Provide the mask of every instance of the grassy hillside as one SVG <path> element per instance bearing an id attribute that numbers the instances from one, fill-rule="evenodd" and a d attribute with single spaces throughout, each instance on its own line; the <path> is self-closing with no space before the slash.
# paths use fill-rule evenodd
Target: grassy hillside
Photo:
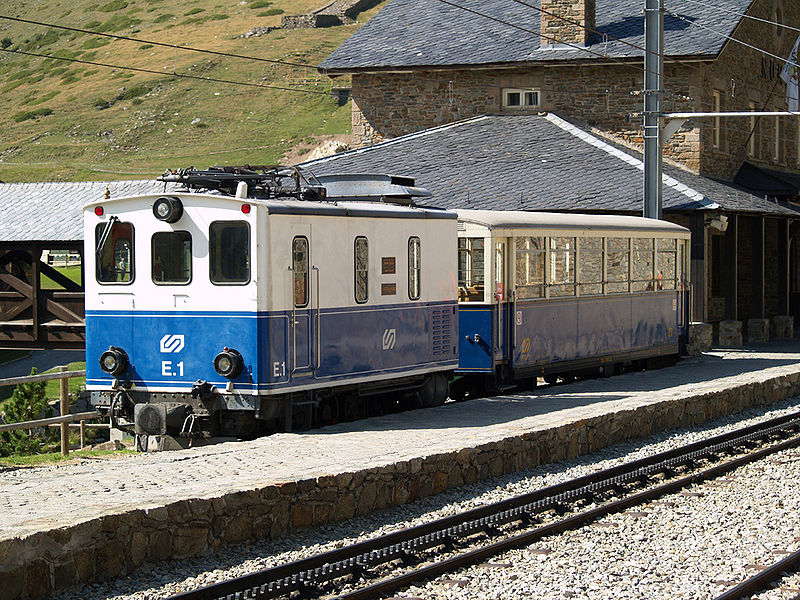
<path id="1" fill-rule="evenodd" d="M 162 74 L 140 73 L 0 51 L 0 172 L 2 181 L 91 180 L 114 178 L 150 178 L 169 168 L 218 164 L 274 164 L 288 151 L 314 147 L 316 137 L 350 132 L 350 105 L 339 107 L 329 94 L 331 81 L 314 70 L 159 47 L 148 43 L 117 40 L 0 19 L 0 48 L 157 71 Z M 239 37 L 257 27 L 278 26 L 282 14 L 300 14 L 325 4 L 320 0 L 75 0 L 11 0 L 0 5 L 0 14 L 130 37 L 316 66 L 360 25 L 311 30 L 274 30 L 262 36 Z M 177 78 L 173 73 L 322 92 L 313 94 Z M 361 23 L 376 12 L 375 8 L 360 16 Z"/>

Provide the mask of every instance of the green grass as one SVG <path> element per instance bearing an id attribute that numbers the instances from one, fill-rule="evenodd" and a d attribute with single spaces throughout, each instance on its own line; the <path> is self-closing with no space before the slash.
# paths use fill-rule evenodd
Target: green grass
<path id="1" fill-rule="evenodd" d="M 52 380 L 47 382 L 46 387 L 46 397 L 50 400 L 54 400 L 60 398 L 60 380 Z M 75 395 L 85 388 L 85 377 L 74 377 L 68 379 L 68 393 Z M 67 371 L 85 370 L 85 361 L 81 361 L 68 364 Z M 58 372 L 58 368 L 45 371 L 45 373 L 54 373 Z"/>
<path id="2" fill-rule="evenodd" d="M 118 458 L 137 454 L 136 452 L 126 449 L 116 451 L 78 450 L 71 450 L 69 457 L 62 457 L 60 452 L 54 452 L 43 454 L 27 456 L 15 456 L 0 458 L 0 467 L 20 467 L 45 465 L 78 458 Z"/>
<path id="3" fill-rule="evenodd" d="M 59 267 L 55 267 L 55 269 L 79 285 L 81 282 L 81 268 L 78 264 L 77 266 Z M 64 288 L 42 273 L 41 278 L 41 289 L 62 289 Z"/>
<path id="4" fill-rule="evenodd" d="M 9 23 L 2 36 L 11 47 L 44 54 L 147 69 L 165 73 L 155 75 L 4 53 L 0 62 L 0 103 L 17 110 L 0 111 L 0 181 L 96 180 L 156 177 L 167 168 L 221 164 L 275 164 L 296 147 L 310 147 L 308 140 L 350 133 L 350 106 L 339 107 L 329 93 L 332 81 L 314 68 L 305 69 L 160 47 L 149 42 L 174 43 L 224 52 L 317 66 L 379 8 L 374 8 L 359 17 L 359 24 L 320 29 L 274 31 L 257 37 L 244 38 L 240 35 L 260 26 L 278 27 L 281 17 L 276 13 L 301 14 L 321 7 L 320 0 L 262 0 L 221 5 L 218 0 L 198 0 L 189 6 L 178 0 L 74 0 L 65 14 L 63 4 L 20 0 L 15 10 L 36 15 L 38 20 L 134 37 L 140 41 L 102 40 L 90 34 L 56 33 L 44 27 Z M 173 77 L 172 71 L 196 76 L 317 92 L 305 93 Z M 198 118 L 204 127 L 191 125 Z"/>

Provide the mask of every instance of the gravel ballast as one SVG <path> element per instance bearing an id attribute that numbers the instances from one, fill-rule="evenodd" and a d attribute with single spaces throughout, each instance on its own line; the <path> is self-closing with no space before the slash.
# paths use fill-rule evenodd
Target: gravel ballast
<path id="1" fill-rule="evenodd" d="M 717 481 L 706 484 L 540 542 L 536 546 L 507 553 L 488 562 L 406 590 L 397 595 L 430 599 L 497 599 L 529 597 L 607 599 L 638 598 L 710 598 L 754 573 L 755 565 L 769 565 L 783 558 L 778 552 L 800 549 L 800 450 L 791 450 L 742 468 Z M 665 432 L 640 440 L 619 444 L 592 454 L 455 489 L 405 505 L 333 525 L 303 531 L 283 538 L 234 547 L 210 556 L 146 566 L 120 580 L 73 588 L 54 597 L 58 600 L 96 600 L 102 598 L 152 600 L 281 564 L 357 541 L 503 499 L 666 450 L 776 416 L 800 410 L 800 397 L 764 408 L 717 420 L 692 430 Z M 772 600 L 798 595 L 778 590 L 760 596 Z M 800 587 L 800 578 L 789 578 L 781 585 L 788 589 Z"/>

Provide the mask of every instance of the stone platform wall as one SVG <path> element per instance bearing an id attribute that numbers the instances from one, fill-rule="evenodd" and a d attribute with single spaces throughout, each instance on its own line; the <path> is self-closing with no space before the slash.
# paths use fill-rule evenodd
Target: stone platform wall
<path id="1" fill-rule="evenodd" d="M 626 439 L 640 437 L 662 430 L 691 426 L 754 406 L 769 404 L 800 394 L 800 372 L 697 396 L 673 400 L 574 422 L 557 428 L 533 432 L 453 453 L 439 454 L 378 468 L 275 485 L 216 498 L 184 500 L 162 507 L 103 517 L 79 525 L 0 542 L 0 586 L 2 597 L 11 600 L 43 597 L 74 584 L 119 577 L 149 562 L 207 554 L 224 546 L 259 538 L 276 538 L 298 528 L 321 525 L 392 506 L 399 505 L 464 484 L 584 454 Z"/>

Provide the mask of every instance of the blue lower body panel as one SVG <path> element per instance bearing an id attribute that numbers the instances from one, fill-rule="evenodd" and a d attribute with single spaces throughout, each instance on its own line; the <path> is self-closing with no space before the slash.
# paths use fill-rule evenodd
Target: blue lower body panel
<path id="1" fill-rule="evenodd" d="M 228 382 L 213 370 L 213 358 L 225 347 L 236 349 L 244 359 L 245 369 L 234 382 L 238 392 L 273 393 L 395 378 L 406 374 L 451 370 L 457 365 L 456 331 L 457 324 L 455 303 L 417 304 L 365 307 L 266 313 L 91 311 L 86 312 L 87 386 L 107 388 L 114 379 L 99 368 L 99 355 L 111 345 L 124 349 L 130 358 L 131 368 L 118 378 L 130 380 L 135 386 L 150 389 L 189 389 L 198 379 L 223 387 Z"/>

